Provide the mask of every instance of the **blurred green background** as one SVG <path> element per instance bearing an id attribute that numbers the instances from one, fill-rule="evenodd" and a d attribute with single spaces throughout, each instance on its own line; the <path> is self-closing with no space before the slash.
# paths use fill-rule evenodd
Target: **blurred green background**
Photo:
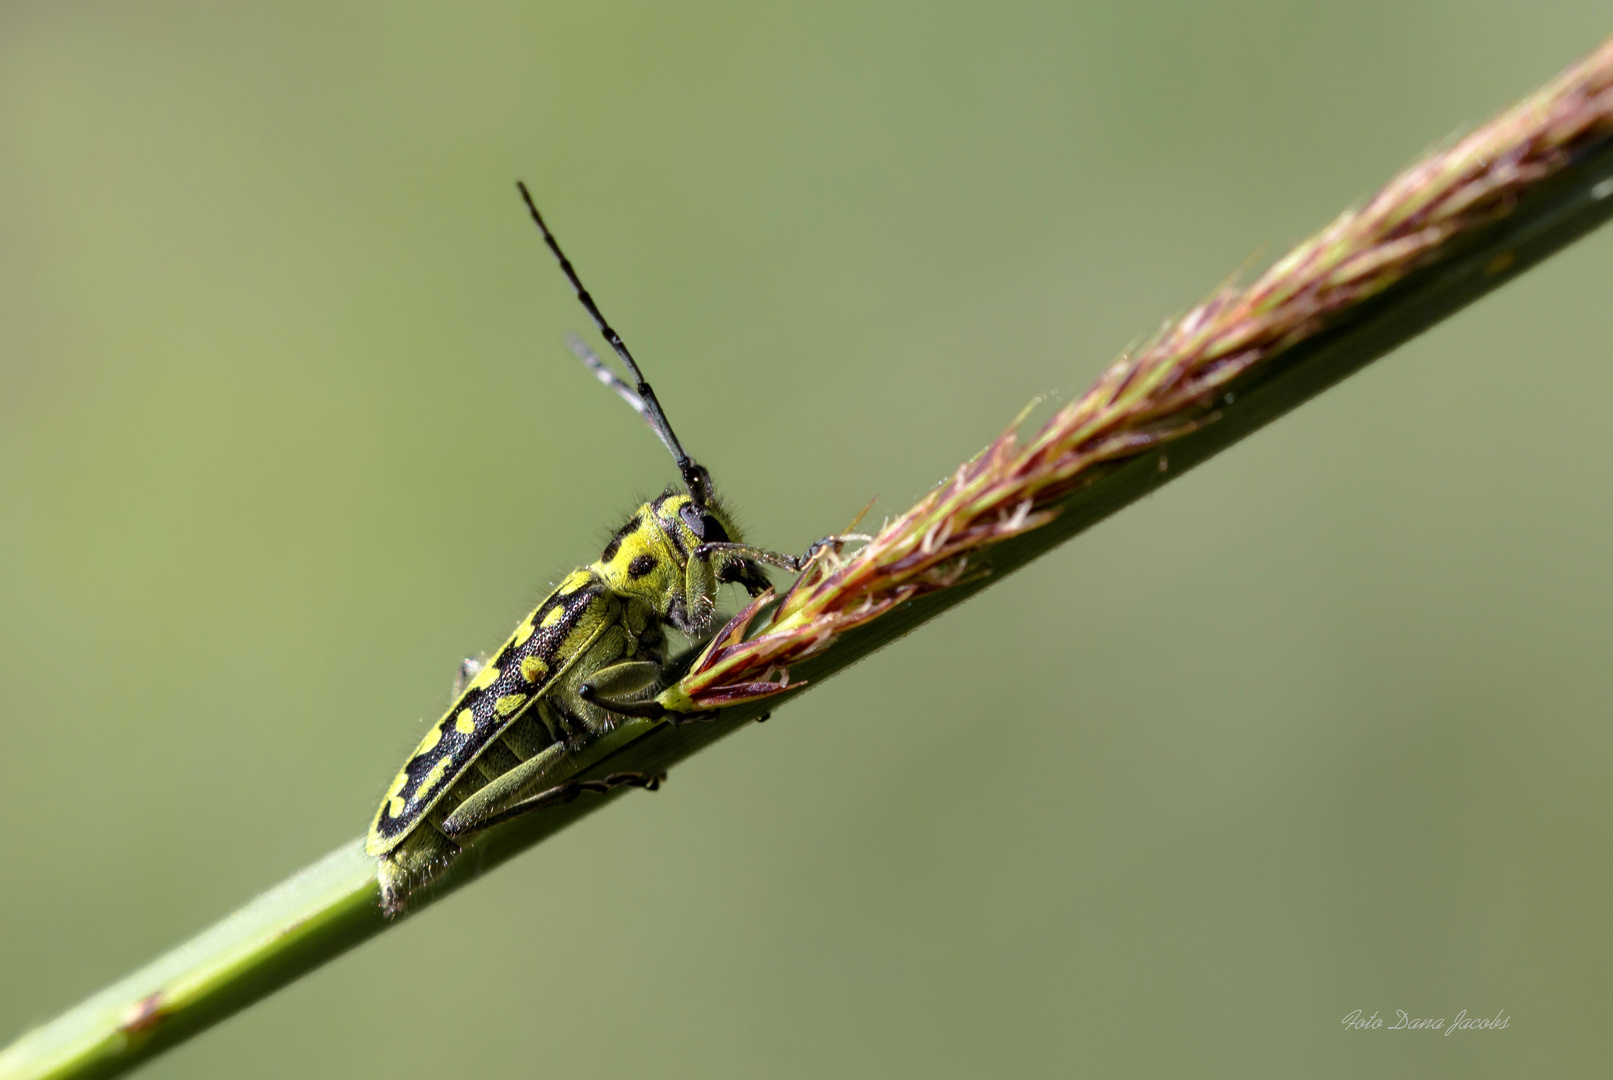
<path id="1" fill-rule="evenodd" d="M 674 476 L 657 442 L 574 364 L 561 342 L 584 318 L 522 213 L 511 183 L 522 176 L 654 380 L 679 429 L 766 544 L 796 551 L 876 495 L 894 512 L 990 438 L 1033 393 L 1076 394 L 1127 341 L 1187 306 L 1258 248 L 1269 259 L 1427 148 L 1539 84 L 1613 30 L 1605 5 L 1439 0 L 1293 5 L 1230 0 L 1213 4 L 7 4 L 0 12 L 0 777 L 0 1039 L 73 1003 L 364 828 L 381 789 L 446 695 L 458 658 L 495 644 L 555 575 L 591 558 L 627 508 Z M 150 1077 L 1255 1075 L 1599 1075 L 1613 1000 L 1610 845 L 1608 396 L 1613 234 L 1598 234 L 1200 470 L 679 770 L 660 796 L 634 796 L 151 1066 Z M 1494 1033 L 1344 1032 L 1354 1009 L 1513 1017 Z"/>

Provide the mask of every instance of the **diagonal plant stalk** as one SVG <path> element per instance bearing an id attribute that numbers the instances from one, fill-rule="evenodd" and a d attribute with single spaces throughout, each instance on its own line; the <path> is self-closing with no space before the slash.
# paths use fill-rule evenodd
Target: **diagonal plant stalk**
<path id="1" fill-rule="evenodd" d="M 1093 388 L 1024 439 L 1015 425 L 851 557 L 826 551 L 779 601 L 748 606 L 689 665 L 671 695 L 699 708 L 723 707 L 709 723 L 626 722 L 578 757 L 572 779 L 594 779 L 619 770 L 659 772 L 858 660 L 1254 431 L 1592 230 L 1613 214 L 1613 45 L 1613 40 L 1477 131 L 1403 172 L 1363 206 L 1347 211 L 1248 285 L 1228 284 L 1106 371 Z M 246 1006 L 389 926 L 379 909 L 375 867 L 356 838 L 191 940 L 0 1051 L 0 1079 L 116 1076 Z M 416 911 L 623 793 L 581 799 L 491 830 L 412 906 Z"/>

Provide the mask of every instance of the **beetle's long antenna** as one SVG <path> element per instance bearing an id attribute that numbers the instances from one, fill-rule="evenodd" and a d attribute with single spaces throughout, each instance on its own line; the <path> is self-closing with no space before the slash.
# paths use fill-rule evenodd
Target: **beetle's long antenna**
<path id="1" fill-rule="evenodd" d="M 684 451 L 655 395 L 619 334 L 611 327 L 542 218 L 524 182 L 518 181 L 517 186 L 530 215 L 575 291 L 579 300 L 593 319 L 602 334 L 625 364 L 636 383 L 632 389 L 618 378 L 584 345 L 582 351 L 572 344 L 573 350 L 598 378 L 625 399 L 647 422 L 671 452 L 692 498 L 697 505 L 705 506 L 710 496 L 710 475 Z"/>
<path id="2" fill-rule="evenodd" d="M 597 379 L 623 399 L 638 414 L 654 427 L 646 415 L 645 401 L 623 380 L 608 367 L 579 335 L 572 333 L 567 336 L 567 344 L 573 353 Z M 655 433 L 666 443 L 665 436 L 658 428 Z"/>

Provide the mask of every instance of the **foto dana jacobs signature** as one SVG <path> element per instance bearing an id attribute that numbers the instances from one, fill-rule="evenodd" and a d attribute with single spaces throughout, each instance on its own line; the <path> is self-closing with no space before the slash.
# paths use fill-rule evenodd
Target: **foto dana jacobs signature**
<path id="1" fill-rule="evenodd" d="M 1355 1009 L 1343 1017 L 1342 1024 L 1348 1030 L 1411 1030 L 1436 1031 L 1446 1036 L 1457 1031 L 1501 1030 L 1509 1026 L 1510 1018 L 1503 1009 L 1493 1017 L 1469 1016 L 1467 1010 L 1460 1011 L 1453 1020 L 1433 1017 L 1423 1018 L 1414 1017 L 1403 1010 L 1395 1009 L 1395 1023 L 1386 1024 L 1376 1010 L 1369 1016 L 1361 1009 Z"/>

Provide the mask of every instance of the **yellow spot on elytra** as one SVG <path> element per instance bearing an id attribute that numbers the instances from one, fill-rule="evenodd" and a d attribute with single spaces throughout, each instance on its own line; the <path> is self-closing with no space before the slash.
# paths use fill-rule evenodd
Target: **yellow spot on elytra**
<path id="1" fill-rule="evenodd" d="M 501 673 L 499 668 L 491 664 L 485 664 L 469 684 L 468 689 L 485 689 L 493 684 L 499 677 Z"/>
<path id="2" fill-rule="evenodd" d="M 405 804 L 399 793 L 406 783 L 408 778 L 406 771 L 400 771 L 394 779 L 383 797 L 383 801 L 387 806 L 388 817 L 397 818 L 402 814 Z"/>
<path id="3" fill-rule="evenodd" d="M 416 789 L 414 797 L 417 799 L 424 798 L 428 791 L 440 781 L 452 763 L 450 758 L 446 756 L 437 762 L 421 781 Z"/>
<path id="4" fill-rule="evenodd" d="M 542 618 L 540 625 L 545 628 L 553 626 L 561 620 L 564 614 L 564 608 L 560 605 L 555 605 Z"/>
<path id="5" fill-rule="evenodd" d="M 495 704 L 495 709 L 500 717 L 508 717 L 522 706 L 527 699 L 528 695 L 518 693 L 505 695 L 498 698 Z"/>
<path id="6" fill-rule="evenodd" d="M 470 734 L 475 730 L 476 724 L 474 715 L 470 709 L 462 709 L 457 715 L 455 722 L 455 729 L 462 734 Z"/>
<path id="7" fill-rule="evenodd" d="M 585 570 L 578 570 L 570 574 L 561 584 L 558 590 L 558 594 L 563 596 L 572 594 L 589 583 L 592 578 L 590 573 Z"/>
<path id="8" fill-rule="evenodd" d="M 549 669 L 547 664 L 541 658 L 534 656 L 527 656 L 521 662 L 520 668 L 523 678 L 530 683 L 535 683 L 548 674 Z"/>
<path id="9" fill-rule="evenodd" d="M 416 756 L 426 753 L 435 747 L 441 739 L 442 731 L 442 725 L 439 723 L 431 728 L 422 739 L 418 745 L 415 752 Z"/>
<path id="10" fill-rule="evenodd" d="M 530 617 L 516 629 L 512 639 L 512 644 L 516 647 L 523 645 L 529 640 L 534 631 L 534 627 Z"/>

